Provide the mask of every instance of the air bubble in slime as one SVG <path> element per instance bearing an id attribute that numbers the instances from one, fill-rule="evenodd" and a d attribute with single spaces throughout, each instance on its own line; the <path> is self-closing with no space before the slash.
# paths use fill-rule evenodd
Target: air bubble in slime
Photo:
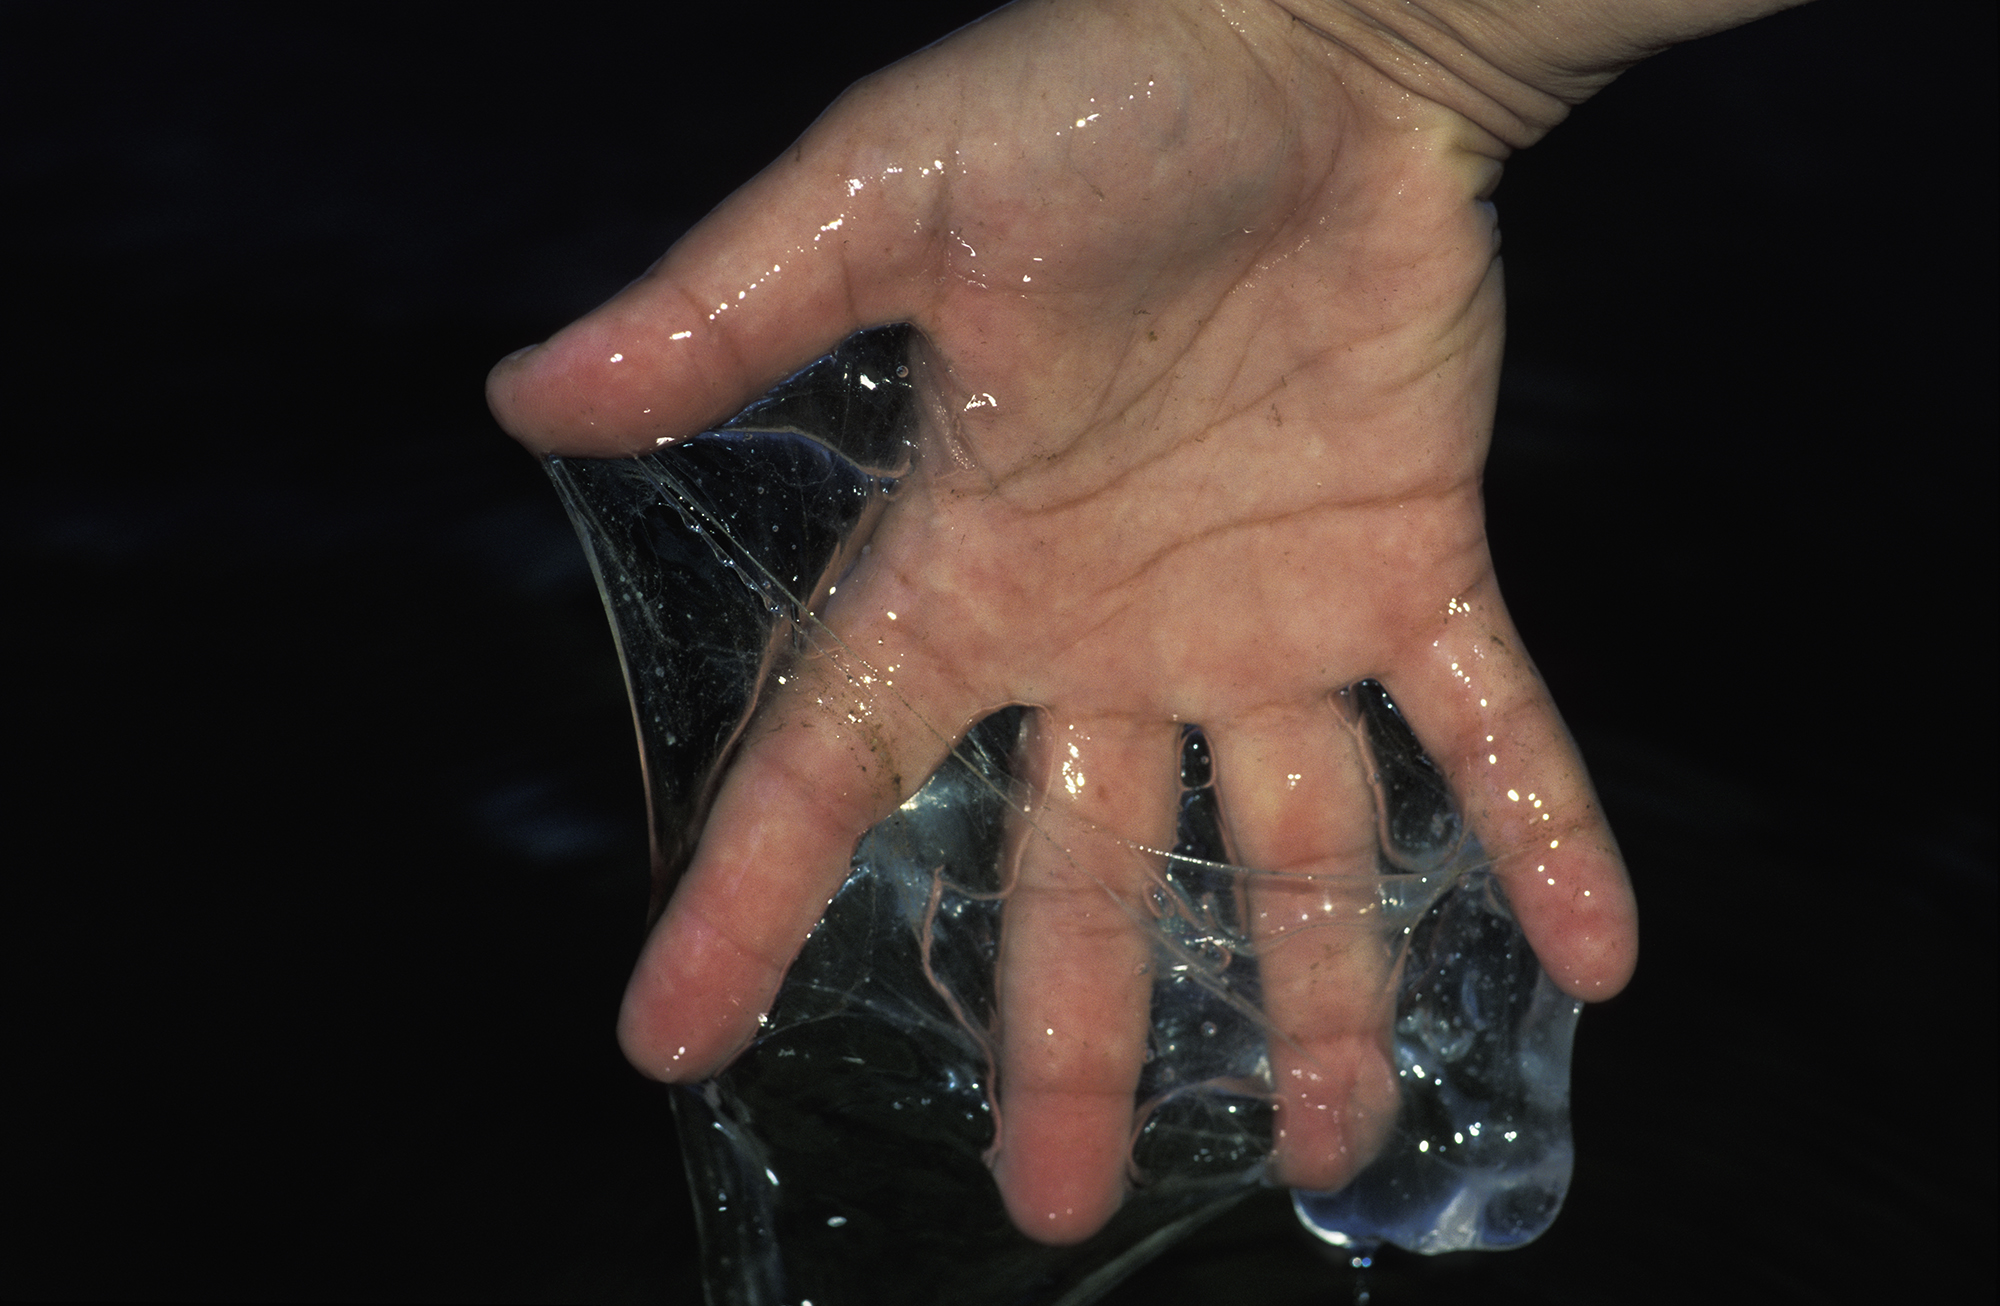
<path id="1" fill-rule="evenodd" d="M 1007 826 L 1029 797 L 1013 765 L 1026 709 L 1010 708 L 977 724 L 915 795 L 858 842 L 849 876 L 796 960 L 756 1041 L 712 1081 L 673 1092 L 712 1306 L 1088 1302 L 1192 1229 L 1264 1183 L 1273 1130 L 1271 1071 L 1259 1001 L 1258 944 L 1246 935 L 1243 908 L 1260 872 L 1228 863 L 1203 734 L 1184 731 L 1180 831 L 1173 851 L 1121 850 L 1144 861 L 1155 955 L 1150 1044 L 1137 1096 L 1128 1199 L 1106 1229 L 1076 1247 L 1043 1247 L 1012 1228 L 983 1159 L 994 1139 L 997 1107 L 992 1038 Z M 616 636 L 638 729 L 650 816 L 656 911 L 690 858 L 717 778 L 767 684 L 801 648 L 849 658 L 812 615 L 916 456 L 907 327 L 860 333 L 718 430 L 632 461 L 551 459 L 547 466 L 588 554 Z M 1570 1180 L 1569 1055 L 1579 1003 L 1561 994 L 1537 964 L 1442 781 L 1381 685 L 1364 681 L 1339 695 L 1378 796 L 1379 875 L 1327 892 L 1321 928 L 1349 931 L 1382 953 L 1380 1009 L 1401 1091 L 1379 1155 L 1342 1191 L 1293 1195 L 1300 1221 L 1328 1243 L 1365 1249 L 1383 1241 L 1423 1253 L 1521 1246 L 1550 1225 Z"/>

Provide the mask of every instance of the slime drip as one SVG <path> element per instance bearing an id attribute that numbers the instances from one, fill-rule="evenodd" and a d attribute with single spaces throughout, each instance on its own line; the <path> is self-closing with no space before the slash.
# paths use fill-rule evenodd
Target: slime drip
<path id="1" fill-rule="evenodd" d="M 1265 1180 L 1275 1117 L 1268 1040 L 1246 903 L 1261 873 L 1229 859 L 1207 740 L 1198 726 L 1184 727 L 1177 843 L 1162 851 L 1086 834 L 1141 869 L 1148 893 L 1131 915 L 1153 938 L 1151 1032 L 1137 1094 L 1127 1201 L 1105 1229 L 1076 1247 L 1043 1247 L 1012 1228 L 985 1163 L 998 1129 L 995 967 L 1007 894 L 1009 828 L 1033 803 L 1017 763 L 1029 709 L 1014 707 L 977 722 L 920 790 L 857 843 L 848 877 L 793 965 L 755 1042 L 713 1080 L 674 1093 L 711 1301 L 719 1306 L 920 1302 L 1084 1303 Z M 656 913 L 690 858 L 718 780 L 769 682 L 808 649 L 860 676 L 869 669 L 814 617 L 917 455 L 906 327 L 860 333 L 718 430 L 632 461 L 549 460 L 549 470 L 586 548 L 616 635 L 639 736 L 650 810 Z M 1381 1241 L 1424 1252 L 1517 1246 L 1552 1222 L 1569 1181 L 1568 1056 L 1578 1009 L 1540 970 L 1442 780 L 1381 685 L 1364 681 L 1337 696 L 1376 791 L 1379 874 L 1328 886 L 1319 915 L 1289 929 L 1327 929 L 1382 952 L 1380 1008 L 1402 1094 L 1380 1154 L 1341 1192 L 1294 1194 L 1305 1227 L 1360 1256 Z M 871 711 L 910 710 L 885 697 Z"/>

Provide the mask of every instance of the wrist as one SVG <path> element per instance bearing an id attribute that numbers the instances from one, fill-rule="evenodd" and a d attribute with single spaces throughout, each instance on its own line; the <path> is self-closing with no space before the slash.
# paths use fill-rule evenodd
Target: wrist
<path id="1" fill-rule="evenodd" d="M 1288 15 L 1404 89 L 1455 111 L 1514 149 L 1535 143 L 1580 104 L 1634 64 L 1673 45 L 1748 22 L 1805 0 L 1274 0 Z"/>

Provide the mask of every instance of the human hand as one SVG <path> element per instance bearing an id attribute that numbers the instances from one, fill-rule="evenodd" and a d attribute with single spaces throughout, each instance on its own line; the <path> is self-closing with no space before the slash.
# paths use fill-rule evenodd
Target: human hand
<path id="1" fill-rule="evenodd" d="M 1509 143 L 1525 144 L 1562 102 L 1526 90 L 1498 115 L 1413 92 L 1370 59 L 1276 8 L 1076 2 L 1010 8 L 852 89 L 790 151 L 684 238 L 643 280 L 545 345 L 496 368 L 490 392 L 502 424 L 534 449 L 600 456 L 641 452 L 713 424 L 859 327 L 908 320 L 924 333 L 917 376 L 928 414 L 918 458 L 820 620 L 883 684 L 856 684 L 832 657 L 804 661 L 760 713 L 716 799 L 698 851 L 638 963 L 620 1024 L 626 1051 L 646 1073 L 678 1081 L 711 1075 L 752 1037 L 800 943 L 845 875 L 856 838 L 923 782 L 964 727 L 1009 702 L 1042 707 L 1029 767 L 1044 796 L 1020 847 L 1001 960 L 999 1183 L 1018 1225 L 1049 1242 L 1087 1237 L 1119 1204 L 1146 1028 L 1148 940 L 1133 920 L 1145 880 L 1137 850 L 1171 844 L 1179 722 L 1208 731 L 1235 859 L 1264 871 L 1251 901 L 1279 1095 L 1278 1177 L 1302 1187 L 1338 1187 L 1366 1161 L 1394 1106 L 1377 958 L 1342 937 L 1283 929 L 1341 876 L 1373 876 L 1376 844 L 1369 790 L 1331 705 L 1333 691 L 1368 676 L 1383 681 L 1460 798 L 1544 967 L 1572 995 L 1601 999 L 1624 985 L 1637 949 L 1632 896 L 1582 767 L 1501 605 L 1484 539 L 1478 489 L 1497 383 L 1503 321 L 1491 191 Z"/>

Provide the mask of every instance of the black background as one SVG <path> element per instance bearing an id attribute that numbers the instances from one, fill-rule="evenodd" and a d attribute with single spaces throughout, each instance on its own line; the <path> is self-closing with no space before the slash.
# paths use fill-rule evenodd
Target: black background
<path id="1" fill-rule="evenodd" d="M 615 657 L 580 554 L 540 470 L 497 432 L 480 397 L 486 367 L 606 297 L 795 135 L 845 83 L 974 17 L 978 5 L 905 3 L 696 12 L 576 7 L 518 24 L 462 13 L 12 5 L 0 13 L 8 246 L 7 466 L 10 850 L 4 881 L 6 1142 L 0 1296 L 693 1302 L 690 1219 L 663 1094 L 622 1066 L 609 1030 L 645 910 L 642 804 Z M 1597 775 L 1641 892 L 1646 951 L 1633 988 L 1582 1022 L 1575 1080 L 1579 1164 L 1568 1211 L 1541 1243 L 1508 1257 L 1384 1258 L 1374 1301 L 1912 1300 L 1949 1275 L 1966 1301 L 1993 1297 L 1995 1224 L 1994 15 L 1990 4 L 1822 2 L 1640 67 L 1511 166 L 1501 194 L 1513 332 L 1488 492 L 1507 596 Z M 1349 1290 L 1271 1197 L 1231 1215 L 1124 1289 L 1119 1302 L 1340 1302 Z"/>

